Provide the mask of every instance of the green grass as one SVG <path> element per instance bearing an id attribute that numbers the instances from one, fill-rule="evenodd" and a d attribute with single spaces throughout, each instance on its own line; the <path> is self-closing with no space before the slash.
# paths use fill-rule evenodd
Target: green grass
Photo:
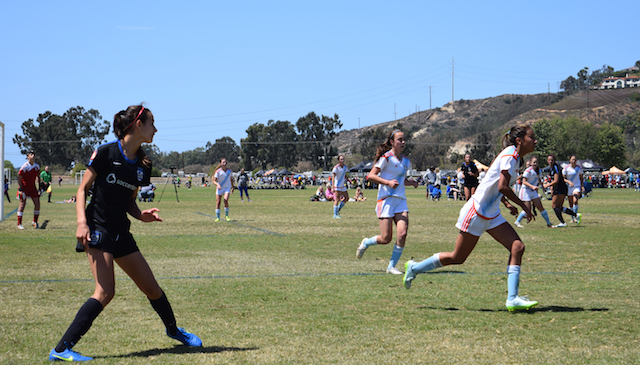
<path id="1" fill-rule="evenodd" d="M 343 220 L 333 220 L 330 203 L 308 202 L 313 191 L 251 190 L 252 203 L 240 203 L 236 192 L 231 198 L 231 222 L 214 223 L 214 190 L 210 188 L 179 189 L 179 204 L 169 186 L 160 202 L 139 204 L 143 207 L 158 206 L 163 223 L 132 222 L 133 235 L 174 307 L 179 325 L 201 336 L 204 348 L 187 349 L 165 336 L 162 324 L 144 296 L 120 269 L 116 269 L 116 296 L 75 349 L 96 359 L 95 364 L 306 364 L 310 363 L 369 364 L 423 363 L 440 364 L 632 364 L 640 359 L 638 264 L 640 253 L 640 218 L 637 207 L 640 194 L 629 190 L 597 190 L 580 204 L 584 223 L 563 229 L 547 229 L 541 217 L 518 231 L 527 247 L 519 292 L 541 303 L 530 312 L 510 313 L 505 310 L 507 251 L 485 234 L 465 265 L 448 267 L 417 277 L 409 291 L 404 289 L 401 277 L 384 274 L 392 246 L 371 247 L 360 261 L 355 259 L 355 250 L 361 239 L 380 233 L 374 211 L 375 191 L 366 191 L 368 202 L 347 204 L 342 212 Z M 46 229 L 16 231 L 15 213 L 0 224 L 0 364 L 46 364 L 49 350 L 55 345 L 84 301 L 92 294 L 94 283 L 84 254 L 75 253 L 75 212 L 73 204 L 44 204 L 40 218 Z M 423 189 L 409 189 L 410 227 L 401 265 L 410 258 L 423 259 L 435 252 L 451 250 L 458 231 L 454 225 L 463 202 L 425 202 Z M 54 201 L 70 197 L 74 193 L 72 185 L 54 190 Z M 5 215 L 18 207 L 14 200 L 5 206 Z M 24 221 L 30 222 L 33 205 L 29 202 Z"/>

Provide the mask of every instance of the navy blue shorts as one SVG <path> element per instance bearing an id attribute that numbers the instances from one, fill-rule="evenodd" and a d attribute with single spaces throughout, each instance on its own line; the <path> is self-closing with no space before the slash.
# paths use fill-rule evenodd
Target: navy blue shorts
<path id="1" fill-rule="evenodd" d="M 89 247 L 98 249 L 112 254 L 114 258 L 118 258 L 123 257 L 135 252 L 140 251 L 132 235 L 128 232 L 113 233 L 111 234 L 107 231 L 101 228 L 97 228 L 91 231 L 91 241 L 89 241 Z"/>

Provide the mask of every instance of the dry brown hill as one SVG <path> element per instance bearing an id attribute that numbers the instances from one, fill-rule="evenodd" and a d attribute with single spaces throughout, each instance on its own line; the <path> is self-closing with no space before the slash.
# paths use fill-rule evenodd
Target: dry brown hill
<path id="1" fill-rule="evenodd" d="M 625 115 L 640 109 L 640 103 L 628 101 L 630 96 L 638 89 L 622 89 L 620 90 L 602 90 L 585 92 L 566 97 L 559 94 L 516 95 L 508 94 L 479 100 L 461 100 L 448 103 L 442 107 L 419 112 L 400 119 L 358 129 L 349 130 L 340 132 L 332 144 L 338 147 L 340 153 L 357 154 L 358 136 L 367 130 L 380 127 L 389 131 L 397 123 L 402 123 L 403 129 L 412 131 L 414 142 L 422 142 L 429 136 L 453 135 L 457 141 L 452 149 L 459 153 L 464 151 L 466 145 L 475 141 L 478 134 L 485 132 L 496 139 L 505 129 L 519 123 L 531 124 L 541 119 L 556 116 L 564 117 L 574 115 L 598 125 L 604 122 L 620 120 Z"/>

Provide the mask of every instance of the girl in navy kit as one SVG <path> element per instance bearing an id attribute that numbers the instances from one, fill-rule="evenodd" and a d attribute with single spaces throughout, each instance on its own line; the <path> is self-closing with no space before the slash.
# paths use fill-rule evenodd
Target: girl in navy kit
<path id="1" fill-rule="evenodd" d="M 197 336 L 177 327 L 173 311 L 165 294 L 155 278 L 129 230 L 130 224 L 127 214 L 144 222 L 162 222 L 155 207 L 141 212 L 136 203 L 137 187 L 148 185 L 150 180 L 151 162 L 140 147 L 142 143 L 151 143 L 156 130 L 152 113 L 142 105 L 129 107 L 115 115 L 113 125 L 117 140 L 100 146 L 93 154 L 77 193 L 77 251 L 85 251 L 96 283 L 94 293 L 84 304 L 56 347 L 50 351 L 49 359 L 53 361 L 87 361 L 93 358 L 80 355 L 72 349 L 91 326 L 94 320 L 115 295 L 114 260 L 147 297 L 165 325 L 167 335 L 189 346 L 202 346 L 202 342 Z M 93 184 L 93 196 L 89 205 L 85 208 L 87 193 Z"/>

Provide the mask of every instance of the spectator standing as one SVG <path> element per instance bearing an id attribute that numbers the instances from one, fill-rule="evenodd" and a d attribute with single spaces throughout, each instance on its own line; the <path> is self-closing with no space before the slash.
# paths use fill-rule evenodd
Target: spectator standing
<path id="1" fill-rule="evenodd" d="M 52 192 L 50 188 L 51 186 L 52 176 L 50 172 L 49 171 L 49 166 L 45 166 L 45 167 L 44 171 L 41 171 L 40 176 L 40 195 L 44 194 L 44 192 L 48 192 L 48 203 L 51 203 L 51 198 Z"/>
<path id="2" fill-rule="evenodd" d="M 244 168 L 241 168 L 241 169 L 238 176 L 238 189 L 240 194 L 241 202 L 244 202 L 243 197 L 243 191 L 246 196 L 248 200 L 248 202 L 251 202 L 251 200 L 248 193 L 248 177 L 246 173 Z"/>

